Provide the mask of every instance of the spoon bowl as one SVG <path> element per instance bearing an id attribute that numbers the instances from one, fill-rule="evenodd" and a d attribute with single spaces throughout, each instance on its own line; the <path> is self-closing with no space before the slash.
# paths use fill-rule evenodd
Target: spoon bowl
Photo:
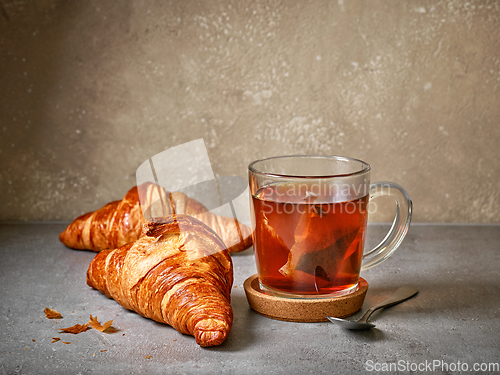
<path id="1" fill-rule="evenodd" d="M 333 323 L 345 329 L 354 330 L 362 330 L 369 329 L 375 327 L 375 324 L 371 323 L 355 321 L 351 321 L 344 319 L 332 317 L 327 316 L 328 320 Z"/>

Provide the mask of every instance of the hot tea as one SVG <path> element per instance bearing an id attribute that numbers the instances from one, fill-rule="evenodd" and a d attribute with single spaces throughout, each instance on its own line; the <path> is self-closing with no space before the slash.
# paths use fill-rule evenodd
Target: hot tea
<path id="1" fill-rule="evenodd" d="M 322 185 L 310 183 L 274 183 L 260 188 L 251 198 L 255 214 L 254 246 L 259 278 L 262 285 L 276 291 L 304 295 L 330 295 L 340 292 L 347 293 L 356 287 L 360 272 L 366 228 L 368 195 L 350 201 L 346 195 L 322 191 Z"/>
<path id="2" fill-rule="evenodd" d="M 407 192 L 400 186 L 389 181 L 370 183 L 370 165 L 360 160 L 341 156 L 315 155 L 289 155 L 272 157 L 254 161 L 248 165 L 251 209 L 253 226 L 253 236 L 258 280 L 262 291 L 273 296 L 299 299 L 304 298 L 329 298 L 348 294 L 356 290 L 360 272 L 375 266 L 388 259 L 401 243 L 409 228 L 412 210 L 412 202 Z M 394 199 L 397 209 L 393 224 L 389 232 L 376 247 L 367 251 L 363 251 L 367 224 L 368 202 L 381 196 L 388 196 Z"/>

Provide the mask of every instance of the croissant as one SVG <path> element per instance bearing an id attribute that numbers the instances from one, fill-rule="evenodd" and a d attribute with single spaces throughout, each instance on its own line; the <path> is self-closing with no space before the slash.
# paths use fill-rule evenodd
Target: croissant
<path id="1" fill-rule="evenodd" d="M 87 213 L 75 219 L 59 236 L 60 241 L 70 248 L 98 251 L 117 248 L 123 245 L 136 240 L 140 237 L 142 227 L 146 220 L 141 209 L 141 203 L 139 197 L 139 190 L 141 190 L 141 196 L 145 199 L 144 203 L 148 208 L 145 213 L 149 218 L 166 216 L 172 214 L 185 214 L 196 217 L 216 232 L 226 244 L 230 253 L 241 252 L 252 245 L 251 229 L 234 218 L 215 215 L 197 201 L 180 192 L 169 193 L 154 183 L 145 183 L 129 190 L 122 200 L 110 202 L 96 211 Z"/>
<path id="2" fill-rule="evenodd" d="M 168 324 L 180 332 L 194 336 L 198 344 L 203 347 L 219 345 L 225 340 L 232 326 L 233 314 L 230 303 L 230 296 L 233 279 L 233 268 L 231 258 L 222 241 L 213 231 L 200 221 L 188 215 L 171 215 L 158 221 L 145 223 L 144 228 L 144 236 L 115 250 L 106 250 L 99 252 L 89 266 L 87 273 L 87 284 L 120 303 L 124 307 L 156 321 Z"/>

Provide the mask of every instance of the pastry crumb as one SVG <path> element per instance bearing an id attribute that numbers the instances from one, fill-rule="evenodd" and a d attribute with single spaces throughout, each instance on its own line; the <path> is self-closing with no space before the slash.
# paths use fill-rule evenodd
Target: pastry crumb
<path id="1" fill-rule="evenodd" d="M 78 334 L 82 332 L 84 332 L 89 328 L 87 323 L 83 324 L 84 325 L 77 324 L 71 327 L 65 328 L 60 329 L 61 332 L 66 333 Z"/>
<path id="2" fill-rule="evenodd" d="M 102 325 L 98 322 L 97 317 L 92 317 L 94 316 L 90 315 L 90 319 L 88 323 L 93 328 L 101 332 L 103 332 L 110 328 L 113 322 L 113 320 L 111 320 L 106 322 Z M 110 330 L 110 332 L 115 332 L 117 331 Z"/>
<path id="3" fill-rule="evenodd" d="M 50 319 L 58 319 L 62 318 L 62 314 L 57 311 L 53 309 L 46 307 L 44 310 L 44 312 L 47 318 Z"/>

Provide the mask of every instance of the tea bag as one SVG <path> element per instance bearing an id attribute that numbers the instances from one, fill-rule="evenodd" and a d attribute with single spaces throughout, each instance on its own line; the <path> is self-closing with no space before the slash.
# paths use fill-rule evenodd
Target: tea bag
<path id="1" fill-rule="evenodd" d="M 315 205 L 314 208 L 302 214 L 295 231 L 295 243 L 291 248 L 288 257 L 288 261 L 279 270 L 281 274 L 298 283 L 327 284 L 334 279 L 338 272 L 342 260 L 349 256 L 348 251 L 355 251 L 349 247 L 355 239 L 360 229 L 360 226 L 350 226 L 338 225 L 323 231 L 317 230 L 324 224 L 320 223 L 324 214 L 321 209 L 321 205 Z"/>
<path id="2" fill-rule="evenodd" d="M 262 243 L 270 244 L 271 243 L 276 244 L 281 247 L 287 249 L 290 247 L 286 245 L 286 241 L 283 237 L 279 235 L 270 223 L 269 219 L 264 212 L 262 215 L 260 235 L 262 236 Z M 268 249 L 274 253 L 276 249 Z M 268 256 L 274 256 L 271 252 Z"/>

